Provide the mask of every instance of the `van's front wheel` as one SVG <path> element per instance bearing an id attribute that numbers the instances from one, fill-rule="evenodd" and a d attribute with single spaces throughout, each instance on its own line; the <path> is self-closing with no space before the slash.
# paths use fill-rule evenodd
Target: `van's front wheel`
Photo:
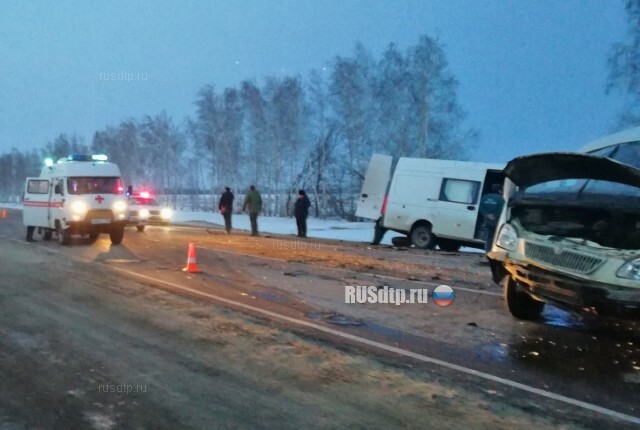
<path id="1" fill-rule="evenodd" d="M 518 319 L 534 321 L 534 320 L 538 320 L 544 308 L 545 303 L 537 300 L 532 297 L 520 288 L 512 277 L 509 275 L 504 278 L 503 282 L 504 294 L 507 307 L 511 314 Z"/>
<path id="2" fill-rule="evenodd" d="M 95 243 L 98 238 L 100 234 L 99 230 L 93 229 L 89 232 L 89 238 L 91 243 Z"/>
<path id="3" fill-rule="evenodd" d="M 124 237 L 124 226 L 118 225 L 112 227 L 109 234 L 110 234 L 111 243 L 116 245 L 121 244 L 122 241 Z"/>
<path id="4" fill-rule="evenodd" d="M 68 229 L 62 229 L 60 233 L 59 232 L 60 241 L 62 245 L 67 246 L 71 245 L 72 239 L 71 231 L 70 228 L 66 228 Z"/>
<path id="5" fill-rule="evenodd" d="M 412 229 L 410 237 L 411 238 L 411 242 L 416 248 L 421 249 L 432 249 L 435 247 L 436 241 L 435 235 L 431 232 L 431 227 L 427 225 L 418 225 Z"/>

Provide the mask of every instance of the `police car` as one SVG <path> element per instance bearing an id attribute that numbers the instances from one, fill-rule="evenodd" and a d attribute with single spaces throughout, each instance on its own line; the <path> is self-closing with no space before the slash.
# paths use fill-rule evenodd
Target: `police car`
<path id="1" fill-rule="evenodd" d="M 101 233 L 109 233 L 112 244 L 120 244 L 124 236 L 124 229 L 129 217 L 127 198 L 124 192 L 120 171 L 117 165 L 109 162 L 105 155 L 82 155 L 69 156 L 55 162 L 51 159 L 47 159 L 39 177 L 26 178 L 23 202 L 23 224 L 31 231 L 37 229 L 45 240 L 51 240 L 54 232 L 63 245 L 70 245 L 72 235 L 88 236 L 93 243 Z"/>
<path id="2" fill-rule="evenodd" d="M 135 225 L 138 231 L 143 232 L 147 224 L 154 224 L 165 225 L 169 223 L 173 214 L 171 209 L 166 207 L 161 207 L 155 199 L 154 200 L 148 191 L 143 191 L 138 194 L 130 194 L 128 198 L 129 204 L 129 225 Z"/>

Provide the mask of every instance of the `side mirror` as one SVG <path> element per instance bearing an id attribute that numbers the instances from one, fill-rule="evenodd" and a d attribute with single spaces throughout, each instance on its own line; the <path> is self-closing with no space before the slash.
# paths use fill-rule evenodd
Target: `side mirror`
<path id="1" fill-rule="evenodd" d="M 54 189 L 55 194 L 58 194 L 63 195 L 62 188 L 61 190 L 60 184 L 56 184 L 54 188 Z"/>

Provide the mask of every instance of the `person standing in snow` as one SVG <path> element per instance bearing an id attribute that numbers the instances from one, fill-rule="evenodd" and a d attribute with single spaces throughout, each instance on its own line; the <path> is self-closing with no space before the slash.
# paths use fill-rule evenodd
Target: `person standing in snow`
<path id="1" fill-rule="evenodd" d="M 298 233 L 297 237 L 303 238 L 307 238 L 307 220 L 311 203 L 305 191 L 301 189 L 298 193 L 298 197 L 294 205 L 294 215 L 296 219 Z"/>
<path id="2" fill-rule="evenodd" d="M 250 219 L 251 225 L 251 236 L 259 236 L 257 219 L 262 207 L 262 199 L 260 193 L 256 189 L 254 185 L 251 185 L 249 191 L 245 197 L 243 208 L 244 211 L 248 211 Z"/>
<path id="3" fill-rule="evenodd" d="M 374 236 L 373 241 L 369 244 L 374 245 L 379 245 L 388 229 L 384 227 L 383 220 L 384 215 L 386 211 L 386 207 L 388 199 L 388 195 L 385 195 L 382 208 L 380 217 L 376 221 L 374 227 Z"/>
<path id="4" fill-rule="evenodd" d="M 230 187 L 225 187 L 225 192 L 221 195 L 219 203 L 219 209 L 224 218 L 225 224 L 225 229 L 227 233 L 230 233 L 232 228 L 232 219 L 234 195 L 231 191 Z"/>

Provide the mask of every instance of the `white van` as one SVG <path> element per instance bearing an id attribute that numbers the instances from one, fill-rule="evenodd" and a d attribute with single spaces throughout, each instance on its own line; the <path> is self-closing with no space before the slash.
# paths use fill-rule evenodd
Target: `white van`
<path id="1" fill-rule="evenodd" d="M 431 249 L 437 244 L 443 250 L 454 251 L 463 246 L 483 249 L 485 245 L 485 233 L 482 220 L 479 214 L 479 204 L 482 196 L 490 192 L 495 184 L 502 184 L 504 180 L 503 165 L 473 162 L 432 159 L 400 158 L 391 176 L 393 157 L 374 153 L 371 159 L 363 185 L 356 213 L 359 217 L 377 220 L 381 218 L 381 226 L 394 231 L 406 234 L 416 248 Z"/>
<path id="2" fill-rule="evenodd" d="M 69 245 L 73 234 L 88 235 L 92 242 L 96 240 L 100 233 L 109 233 L 112 243 L 119 244 L 123 239 L 125 226 L 128 220 L 128 206 L 119 168 L 116 164 L 109 163 L 104 155 L 72 155 L 55 163 L 51 160 L 46 161 L 39 177 L 26 179 L 23 201 L 23 224 L 29 228 L 37 228 L 45 240 L 50 240 L 55 231 L 63 245 Z"/>

